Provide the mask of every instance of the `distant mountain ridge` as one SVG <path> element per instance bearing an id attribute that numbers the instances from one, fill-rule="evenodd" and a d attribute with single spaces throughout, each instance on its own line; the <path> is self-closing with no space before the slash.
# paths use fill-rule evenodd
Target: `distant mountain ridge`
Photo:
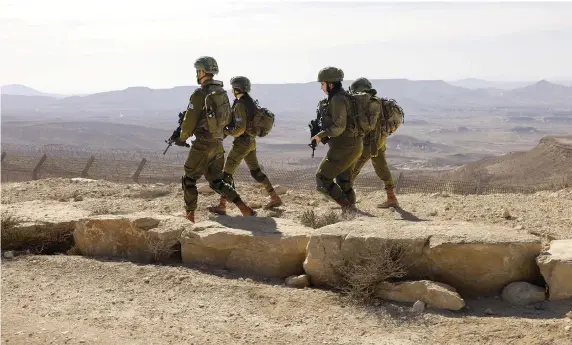
<path id="1" fill-rule="evenodd" d="M 430 108 L 467 107 L 485 108 L 490 107 L 533 106 L 542 105 L 571 107 L 572 103 L 572 87 L 552 83 L 545 80 L 510 90 L 502 90 L 493 88 L 472 90 L 468 88 L 452 85 L 442 80 L 375 79 L 371 81 L 379 96 L 396 99 L 406 112 Z M 35 111 L 51 112 L 56 111 L 60 114 L 84 112 L 96 113 L 119 112 L 140 116 L 149 113 L 180 111 L 186 107 L 190 95 L 197 86 L 178 86 L 167 89 L 153 89 L 146 87 L 131 87 L 121 90 L 108 91 L 81 96 L 72 96 L 57 98 L 25 86 L 6 85 L 2 87 L 2 104 L 4 112 Z M 297 113 L 310 111 L 316 107 L 318 101 L 325 96 L 316 82 L 291 84 L 253 84 L 251 95 L 273 111 L 295 117 Z M 352 81 L 344 81 L 344 87 L 348 87 Z M 224 83 L 230 95 L 230 86 Z"/>

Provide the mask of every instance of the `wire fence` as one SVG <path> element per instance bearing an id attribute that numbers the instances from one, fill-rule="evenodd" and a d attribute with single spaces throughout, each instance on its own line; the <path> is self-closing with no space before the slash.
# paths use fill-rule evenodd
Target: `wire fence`
<path id="1" fill-rule="evenodd" d="M 61 145 L 48 145 L 40 147 L 17 145 L 2 145 L 2 153 L 1 178 L 2 182 L 13 182 L 62 177 L 67 178 L 80 177 L 124 183 L 179 183 L 184 172 L 183 167 L 188 151 L 169 151 L 164 156 L 161 152 L 130 150 L 120 150 L 98 149 Z M 534 186 L 506 185 L 487 183 L 477 180 L 472 181 L 462 180 L 446 180 L 437 173 L 400 170 L 393 170 L 392 174 L 396 185 L 396 192 L 400 194 L 413 193 L 430 193 L 443 192 L 466 195 L 476 194 L 511 193 L 533 193 L 540 190 L 551 190 L 558 187 L 553 185 Z M 283 159 L 259 158 L 262 167 L 274 185 L 282 185 L 292 189 L 314 189 L 316 182 L 315 173 L 320 160 Z M 383 189 L 383 184 L 368 163 L 356 180 L 355 189 L 362 191 L 371 191 Z M 243 162 L 234 175 L 235 180 L 253 181 L 249 170 Z"/>

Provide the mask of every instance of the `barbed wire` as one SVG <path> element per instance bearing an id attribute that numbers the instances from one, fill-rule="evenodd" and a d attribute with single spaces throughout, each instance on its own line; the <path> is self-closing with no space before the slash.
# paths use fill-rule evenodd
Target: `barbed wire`
<path id="1" fill-rule="evenodd" d="M 119 182 L 158 183 L 178 183 L 184 173 L 183 164 L 187 157 L 188 150 L 167 152 L 164 156 L 161 151 L 90 148 L 67 145 L 47 145 L 43 146 L 4 144 L 2 148 L 2 182 L 23 181 L 36 179 L 62 177 L 66 178 L 83 177 Z M 530 193 L 542 190 L 554 190 L 572 185 L 572 175 L 563 177 L 557 181 L 541 185 L 532 186 L 491 183 L 477 174 L 471 176 L 473 180 L 458 180 L 450 179 L 445 172 L 436 178 L 432 173 L 392 170 L 398 193 L 425 193 L 446 192 L 454 194 Z M 260 153 L 259 162 L 274 185 L 280 184 L 289 188 L 302 189 L 315 189 L 315 173 L 321 159 L 309 159 L 290 157 L 278 160 L 272 158 L 271 154 Z M 383 190 L 383 183 L 378 177 L 369 163 L 364 168 L 356 180 L 354 188 L 365 191 Z M 243 161 L 234 175 L 236 180 L 254 181 L 246 165 Z"/>

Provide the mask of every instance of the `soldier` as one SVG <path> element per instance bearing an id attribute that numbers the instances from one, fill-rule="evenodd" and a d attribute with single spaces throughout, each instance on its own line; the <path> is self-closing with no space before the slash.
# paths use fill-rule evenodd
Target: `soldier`
<path id="1" fill-rule="evenodd" d="M 253 119 L 256 105 L 250 95 L 251 85 L 249 79 L 243 76 L 232 77 L 230 82 L 232 87 L 232 91 L 235 98 L 232 108 L 232 112 L 235 122 L 233 127 L 229 128 L 225 128 L 224 135 L 230 135 L 235 138 L 225 164 L 224 169 L 224 181 L 229 184 L 234 185 L 232 176 L 242 161 L 246 162 L 252 176 L 257 182 L 262 184 L 270 196 L 270 202 L 263 207 L 266 209 L 281 206 L 282 202 L 265 173 L 261 170 L 256 154 L 256 137 L 259 133 L 259 129 L 253 126 Z M 209 211 L 218 214 L 226 214 L 226 198 L 221 194 L 218 206 L 209 207 Z"/>
<path id="2" fill-rule="evenodd" d="M 374 169 L 379 178 L 384 182 L 387 197 L 386 201 L 377 206 L 381 208 L 397 207 L 398 205 L 394 190 L 394 184 L 391 172 L 388 167 L 385 154 L 386 148 L 385 142 L 387 137 L 379 134 L 375 137 L 377 133 L 381 133 L 378 126 L 385 126 L 382 115 L 377 122 L 378 130 L 368 133 L 364 138 L 364 146 L 362 154 L 355 165 L 352 173 L 351 180 L 352 185 L 363 167 L 370 158 Z M 371 82 L 365 78 L 358 78 L 350 85 L 350 91 L 355 92 L 366 92 L 373 96 L 377 94 L 376 90 L 372 88 Z"/>
<path id="3" fill-rule="evenodd" d="M 354 115 L 352 104 L 347 93 L 342 87 L 344 74 L 342 70 L 334 67 L 326 67 L 319 71 L 317 80 L 321 83 L 321 90 L 328 95 L 326 100 L 319 102 L 319 110 L 322 115 L 322 131 L 310 139 L 319 143 L 326 140 L 329 148 L 316 173 L 317 185 L 317 190 L 324 194 L 329 196 L 339 204 L 344 212 L 355 208 L 349 200 L 355 199 L 355 194 L 351 181 L 351 174 L 353 166 L 362 153 L 363 145 L 363 134 L 360 134 L 354 122 L 350 117 Z"/>
<path id="4" fill-rule="evenodd" d="M 196 185 L 197 180 L 204 175 L 210 186 L 214 191 L 234 203 L 240 210 L 243 216 L 255 216 L 256 212 L 245 204 L 232 186 L 223 180 L 224 150 L 222 143 L 224 128 L 231 118 L 231 111 L 228 96 L 221 81 L 213 80 L 213 76 L 219 72 L 216 60 L 208 56 L 202 56 L 197 59 L 194 64 L 196 71 L 197 82 L 200 86 L 192 93 L 188 107 L 181 125 L 181 132 L 179 137 L 174 139 L 177 146 L 185 146 L 187 139 L 194 135 L 197 139 L 193 141 L 187 160 L 184 165 L 185 174 L 182 178 L 182 185 L 187 219 L 194 223 L 194 214 L 197 207 L 197 201 L 198 195 Z"/>

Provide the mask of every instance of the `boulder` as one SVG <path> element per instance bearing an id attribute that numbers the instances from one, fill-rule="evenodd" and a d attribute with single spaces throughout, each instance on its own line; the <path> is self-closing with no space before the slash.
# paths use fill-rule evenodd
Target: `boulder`
<path id="1" fill-rule="evenodd" d="M 572 239 L 556 240 L 551 241 L 549 247 L 538 256 L 536 260 L 542 274 L 548 286 L 549 296 L 549 300 L 560 300 L 572 298 Z"/>
<path id="2" fill-rule="evenodd" d="M 423 225 L 418 223 L 422 227 L 426 226 L 433 233 L 425 249 L 425 254 L 429 262 L 431 280 L 443 282 L 452 286 L 463 296 L 487 296 L 500 295 L 504 287 L 508 284 L 515 281 L 533 281 L 540 277 L 540 272 L 534 260 L 541 250 L 540 240 L 535 236 L 519 232 L 512 228 L 492 225 L 463 222 L 449 222 Z"/>
<path id="3" fill-rule="evenodd" d="M 458 310 L 464 307 L 465 303 L 461 296 L 456 292 L 454 288 L 445 284 L 422 279 L 421 281 L 408 281 L 396 283 L 383 283 L 378 285 L 375 291 L 375 296 L 383 299 L 401 302 L 411 302 L 422 301 L 429 307 L 443 309 L 454 310 Z"/>
<path id="4" fill-rule="evenodd" d="M 135 213 L 127 215 L 104 215 L 85 218 L 78 221 L 73 235 L 76 247 L 82 255 L 100 257 L 120 257 L 139 262 L 149 262 L 166 260 L 173 254 L 182 232 L 187 228 L 192 227 L 191 223 L 183 217 L 160 215 L 152 215 L 145 213 Z"/>
<path id="5" fill-rule="evenodd" d="M 23 250 L 30 249 L 34 251 L 45 252 L 58 252 L 67 250 L 71 245 L 72 234 L 74 230 L 77 219 L 89 216 L 90 212 L 76 207 L 70 203 L 65 203 L 48 200 L 30 201 L 2 205 L 2 241 L 1 246 L 2 250 Z"/>
<path id="6" fill-rule="evenodd" d="M 512 282 L 505 287 L 502 292 L 501 296 L 503 300 L 508 302 L 514 305 L 520 306 L 524 306 L 541 302 L 546 299 L 545 294 L 545 289 L 541 287 L 531 284 L 527 282 Z"/>
<path id="7" fill-rule="evenodd" d="M 287 278 L 286 277 L 285 284 L 287 286 L 297 288 L 304 288 L 310 285 L 309 276 L 305 274 L 300 275 L 296 276 L 291 276 Z"/>
<path id="8" fill-rule="evenodd" d="M 308 237 L 312 230 L 288 219 L 259 217 L 244 217 L 218 216 L 213 220 L 198 222 L 192 230 L 187 230 L 182 234 L 181 243 L 182 259 L 185 264 L 200 264 L 219 269 L 225 269 L 249 275 L 283 278 L 304 273 L 302 265 L 305 255 Z"/>
<path id="9" fill-rule="evenodd" d="M 336 280 L 336 266 L 356 253 L 386 257 L 388 248 L 399 249 L 404 253 L 400 265 L 406 269 L 403 279 L 412 280 L 428 279 L 453 286 L 462 295 L 498 295 L 507 284 L 514 281 L 534 281 L 540 274 L 534 260 L 540 251 L 540 242 L 535 236 L 522 234 L 511 228 L 457 221 L 438 221 L 406 222 L 398 220 L 388 220 L 381 222 L 375 218 L 363 217 L 351 221 L 337 223 L 315 230 L 309 240 L 304 267 L 313 285 L 332 285 Z"/>

